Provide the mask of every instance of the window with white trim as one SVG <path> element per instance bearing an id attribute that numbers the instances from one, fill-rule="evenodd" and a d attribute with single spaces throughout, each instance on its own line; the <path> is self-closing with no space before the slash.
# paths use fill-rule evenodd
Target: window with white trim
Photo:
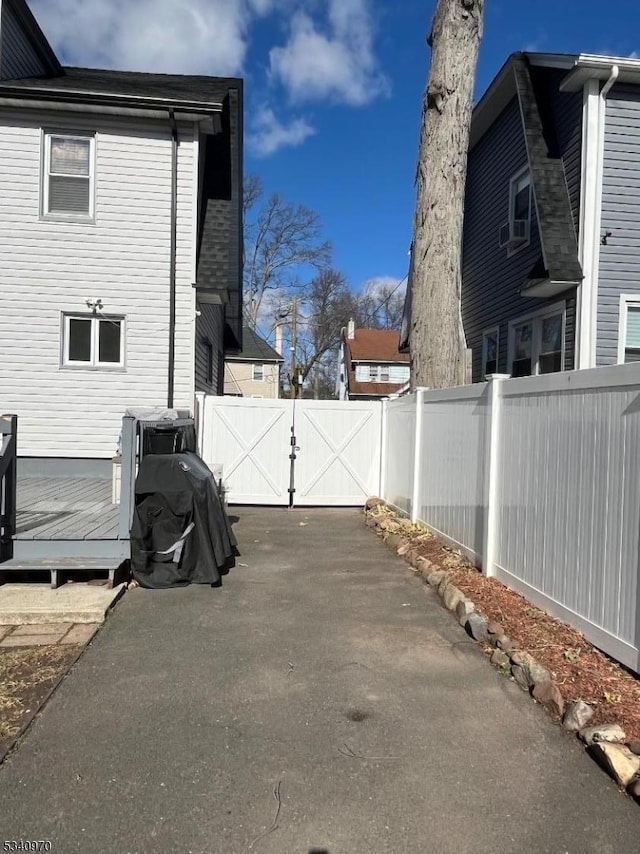
<path id="1" fill-rule="evenodd" d="M 252 367 L 252 380 L 258 382 L 264 381 L 264 365 L 255 363 Z"/>
<path id="2" fill-rule="evenodd" d="M 63 366 L 118 368 L 124 366 L 124 317 L 99 317 L 91 315 L 79 315 L 65 314 L 63 318 Z"/>
<path id="3" fill-rule="evenodd" d="M 507 223 L 500 228 L 499 238 L 500 246 L 507 248 L 507 254 L 510 255 L 529 244 L 531 225 L 531 186 L 529 170 L 526 166 L 511 178 L 509 186 L 509 210 Z"/>
<path id="4" fill-rule="evenodd" d="M 482 378 L 489 375 L 497 373 L 498 365 L 499 335 L 499 327 L 483 332 L 482 351 Z"/>
<path id="5" fill-rule="evenodd" d="M 94 137 L 57 133 L 44 133 L 43 215 L 55 215 L 87 217 L 93 217 L 94 151 Z"/>
<path id="6" fill-rule="evenodd" d="M 562 371 L 564 367 L 564 309 L 552 308 L 542 313 L 524 318 L 520 321 L 514 321 L 510 326 L 509 371 L 513 377 L 518 377 L 551 373 Z"/>
<path id="7" fill-rule="evenodd" d="M 627 297 L 623 295 L 621 299 L 618 359 L 618 363 L 640 362 L 640 298 Z"/>

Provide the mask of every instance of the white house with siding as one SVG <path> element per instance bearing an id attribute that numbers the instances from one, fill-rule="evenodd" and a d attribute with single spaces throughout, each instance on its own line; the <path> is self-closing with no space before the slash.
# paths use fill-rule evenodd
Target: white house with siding
<path id="1" fill-rule="evenodd" d="M 0 0 L 0 411 L 19 415 L 18 452 L 21 457 L 110 458 L 116 450 L 123 411 L 130 406 L 161 406 L 192 410 L 195 390 L 222 393 L 224 354 L 241 348 L 242 170 L 242 80 L 145 74 L 62 67 L 23 0 Z"/>

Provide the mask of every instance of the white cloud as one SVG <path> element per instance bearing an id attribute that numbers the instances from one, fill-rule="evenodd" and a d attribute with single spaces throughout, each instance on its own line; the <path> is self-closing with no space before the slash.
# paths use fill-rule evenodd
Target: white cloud
<path id="1" fill-rule="evenodd" d="M 361 106 L 388 92 L 389 82 L 379 70 L 373 47 L 373 28 L 367 0 L 328 0 L 328 24 L 323 31 L 309 14 L 301 10 L 292 17 L 289 39 L 284 47 L 275 47 L 270 52 L 270 78 L 282 84 L 294 102 L 329 99 L 355 106 Z"/>
<path id="2" fill-rule="evenodd" d="M 257 113 L 251 123 L 247 141 L 255 156 L 264 157 L 269 156 L 284 147 L 295 147 L 301 145 L 305 140 L 317 131 L 303 118 L 296 118 L 284 125 L 276 116 L 271 108 L 263 106 Z"/>
<path id="3" fill-rule="evenodd" d="M 247 52 L 249 28 L 255 19 L 271 12 L 276 0 L 184 0 L 179 4 L 173 0 L 32 0 L 32 8 L 42 28 L 58 53 L 67 64 L 84 65 L 166 73 L 235 75 L 242 71 Z"/>

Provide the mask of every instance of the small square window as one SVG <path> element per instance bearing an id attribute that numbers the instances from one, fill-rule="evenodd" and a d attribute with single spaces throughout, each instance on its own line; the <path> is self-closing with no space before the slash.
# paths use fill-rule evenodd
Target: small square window
<path id="1" fill-rule="evenodd" d="M 260 382 L 264 381 L 264 364 L 253 364 L 252 373 L 252 377 L 253 381 Z"/>
<path id="2" fill-rule="evenodd" d="M 65 215 L 89 217 L 93 215 L 94 138 L 71 135 L 46 133 L 44 139 L 43 211 L 44 215 Z"/>
<path id="3" fill-rule="evenodd" d="M 123 331 L 124 319 L 115 317 L 77 316 L 63 315 L 63 364 L 73 366 L 98 367 L 122 367 L 124 363 L 124 340 Z"/>

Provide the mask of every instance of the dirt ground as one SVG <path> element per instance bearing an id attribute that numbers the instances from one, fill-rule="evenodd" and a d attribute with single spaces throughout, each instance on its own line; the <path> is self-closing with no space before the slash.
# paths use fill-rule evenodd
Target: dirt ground
<path id="1" fill-rule="evenodd" d="M 628 740 L 640 738 L 640 679 L 590 644 L 581 633 L 537 608 L 494 578 L 487 578 L 460 553 L 423 529 L 400 523 L 400 517 L 387 507 L 381 505 L 373 509 L 368 515 L 389 517 L 389 527 L 381 534 L 395 533 L 410 543 L 415 552 L 431 561 L 436 568 L 449 571 L 453 583 L 475 603 L 477 610 L 493 621 L 500 623 L 507 635 L 549 669 L 566 702 L 581 699 L 591 704 L 596 712 L 590 723 L 619 723 L 625 731 Z M 487 653 L 494 651 L 487 646 Z"/>
<path id="2" fill-rule="evenodd" d="M 74 646 L 51 646 L 0 650 L 0 754 L 18 734 L 30 715 L 37 710 L 55 684 L 77 658 L 80 647 Z"/>

